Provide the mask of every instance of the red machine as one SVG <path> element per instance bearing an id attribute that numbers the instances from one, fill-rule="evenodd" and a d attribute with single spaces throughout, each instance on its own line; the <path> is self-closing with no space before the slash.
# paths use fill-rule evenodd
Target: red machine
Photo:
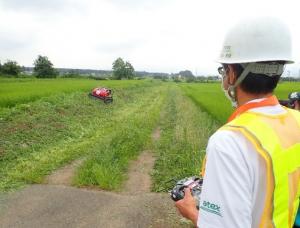
<path id="1" fill-rule="evenodd" d="M 112 90 L 111 89 L 103 88 L 94 88 L 90 94 L 89 95 L 99 99 L 103 100 L 105 104 L 113 102 L 112 94 Z"/>

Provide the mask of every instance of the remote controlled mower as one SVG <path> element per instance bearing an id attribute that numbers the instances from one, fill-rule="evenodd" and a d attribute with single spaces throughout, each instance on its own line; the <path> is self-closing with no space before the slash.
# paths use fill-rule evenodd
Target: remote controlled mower
<path id="1" fill-rule="evenodd" d="M 88 94 L 92 97 L 103 100 L 105 104 L 111 103 L 113 102 L 112 91 L 111 89 L 105 88 L 95 88 Z"/>

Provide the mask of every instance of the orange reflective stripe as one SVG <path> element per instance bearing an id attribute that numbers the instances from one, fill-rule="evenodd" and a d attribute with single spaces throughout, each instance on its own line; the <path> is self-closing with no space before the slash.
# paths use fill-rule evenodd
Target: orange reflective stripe
<path id="1" fill-rule="evenodd" d="M 267 177 L 267 187 L 264 206 L 265 204 L 261 218 L 260 226 L 261 228 L 266 227 L 274 227 L 272 220 L 273 207 L 272 206 L 274 187 L 274 178 L 272 170 L 272 160 L 268 152 L 263 149 L 260 142 L 259 141 L 256 137 L 255 135 L 254 135 L 245 128 L 240 126 L 236 126 L 226 125 L 220 129 L 223 130 L 227 130 L 225 129 L 241 132 L 251 143 L 255 148 L 258 153 L 263 157 L 266 163 Z"/>
<path id="2" fill-rule="evenodd" d="M 291 228 L 293 224 L 295 219 L 296 213 L 294 213 L 292 212 L 297 211 L 298 205 L 299 204 L 293 205 L 296 203 L 294 203 L 297 196 L 298 195 L 300 195 L 300 166 L 297 170 L 292 173 L 291 172 L 288 176 L 289 182 L 289 218 L 288 223 L 289 221 L 289 225 Z"/>
<path id="3" fill-rule="evenodd" d="M 205 155 L 202 162 L 202 166 L 200 174 L 200 176 L 204 177 L 205 174 L 206 160 L 207 159 L 206 155 Z"/>

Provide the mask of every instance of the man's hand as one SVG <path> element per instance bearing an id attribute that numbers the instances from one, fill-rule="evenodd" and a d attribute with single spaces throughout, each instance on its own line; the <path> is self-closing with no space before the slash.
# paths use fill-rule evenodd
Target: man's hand
<path id="1" fill-rule="evenodd" d="M 185 188 L 185 195 L 183 199 L 176 202 L 175 204 L 179 211 L 182 216 L 190 220 L 194 223 L 195 226 L 197 226 L 198 212 L 198 211 L 196 208 L 196 203 L 191 193 L 191 189 L 189 188 Z"/>

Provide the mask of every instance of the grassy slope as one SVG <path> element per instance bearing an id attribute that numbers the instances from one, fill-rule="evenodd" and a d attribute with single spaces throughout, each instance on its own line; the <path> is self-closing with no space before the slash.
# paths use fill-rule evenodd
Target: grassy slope
<path id="1" fill-rule="evenodd" d="M 128 161 L 134 158 L 143 150 L 150 138 L 151 133 L 157 124 L 161 107 L 165 99 L 166 93 L 166 87 L 159 86 L 151 89 L 151 91 L 144 91 L 144 93 L 139 95 L 139 99 L 134 104 L 127 108 L 131 114 L 116 121 L 114 124 L 112 133 L 108 135 L 109 139 L 106 143 L 99 141 L 95 145 L 98 149 L 94 151 L 84 164 L 80 168 L 75 179 L 75 184 L 81 186 L 92 185 L 107 189 L 119 189 L 126 176 Z"/>
<path id="2" fill-rule="evenodd" d="M 141 100 L 145 101 L 151 94 L 152 89 L 156 86 L 154 83 L 140 83 L 140 87 L 132 87 L 124 89 L 115 89 L 115 102 L 111 105 L 104 105 L 101 101 L 88 98 L 86 94 L 78 92 L 69 94 L 60 94 L 38 100 L 34 102 L 8 109 L 2 109 L 0 116 L 0 128 L 3 129 L 0 133 L 0 190 L 4 191 L 18 187 L 28 183 L 38 183 L 43 180 L 43 176 L 49 173 L 53 170 L 74 159 L 89 154 L 96 153 L 98 144 L 106 145 L 118 129 L 119 123 L 127 123 L 129 116 L 134 114 L 138 109 L 143 107 L 140 103 Z M 127 128 L 134 123 L 128 122 Z"/>

